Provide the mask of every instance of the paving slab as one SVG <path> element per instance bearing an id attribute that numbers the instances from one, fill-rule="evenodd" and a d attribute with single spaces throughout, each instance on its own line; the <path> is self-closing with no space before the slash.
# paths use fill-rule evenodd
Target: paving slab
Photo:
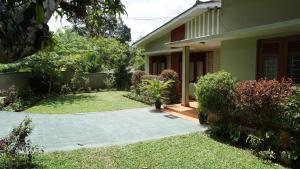
<path id="1" fill-rule="evenodd" d="M 37 144 L 45 149 L 45 151 L 59 151 L 72 150 L 82 148 L 99 147 L 113 145 L 122 145 L 141 141 L 157 139 L 170 136 L 187 134 L 194 132 L 204 131 L 208 128 L 191 121 L 173 116 L 164 112 L 159 112 L 155 111 L 151 108 L 141 108 L 139 109 L 134 109 L 106 112 L 85 113 L 62 115 L 52 115 L 42 114 L 44 115 L 26 113 L 6 112 L 0 112 L 0 137 L 6 136 L 13 127 L 16 126 L 27 116 L 31 118 L 33 122 L 34 128 L 33 132 L 30 137 L 33 144 Z"/>

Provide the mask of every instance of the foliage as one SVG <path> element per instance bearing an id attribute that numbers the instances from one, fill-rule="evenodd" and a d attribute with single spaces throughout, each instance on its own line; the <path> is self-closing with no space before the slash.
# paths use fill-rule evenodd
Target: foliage
<path id="1" fill-rule="evenodd" d="M 20 125 L 12 130 L 8 136 L 2 139 L 0 139 L 0 168 L 7 169 L 15 168 L 18 169 L 29 168 L 27 169 L 36 167 L 36 164 L 34 162 L 35 153 L 40 152 L 40 150 L 37 146 L 33 146 L 28 138 L 32 131 L 31 121 L 30 119 L 26 117 Z"/>
<path id="2" fill-rule="evenodd" d="M 113 89 L 115 85 L 116 81 L 115 83 L 115 76 L 112 74 L 108 74 L 106 78 L 105 79 L 104 83 L 107 89 Z"/>
<path id="3" fill-rule="evenodd" d="M 132 100 L 138 101 L 139 102 L 144 103 L 148 105 L 152 105 L 153 103 L 153 101 L 149 96 L 145 95 L 138 94 L 135 92 L 132 91 L 130 92 L 129 93 L 124 95 L 124 97 L 126 97 Z"/>
<path id="4" fill-rule="evenodd" d="M 55 43 L 56 44 L 34 55 L 24 59 L 16 63 L 3 66 L 5 71 L 11 70 L 12 71 L 23 71 L 32 72 L 30 79 L 30 83 L 33 90 L 37 93 L 41 94 L 60 93 L 58 92 L 65 93 L 75 92 L 78 90 L 86 90 L 87 88 L 83 86 L 78 88 L 78 84 L 86 84 L 82 82 L 87 80 L 86 75 L 88 73 L 93 73 L 101 71 L 114 72 L 114 77 L 116 81 L 116 85 L 121 89 L 129 88 L 130 74 L 129 70 L 134 61 L 135 56 L 128 44 L 124 44 L 114 39 L 110 38 L 99 37 L 89 38 L 78 35 L 77 33 L 69 29 L 62 29 L 56 32 L 53 37 Z M 75 72 L 71 82 L 66 83 L 63 79 L 65 72 Z M 82 79 L 81 75 L 85 76 Z"/>
<path id="5" fill-rule="evenodd" d="M 134 70 L 145 70 L 145 65 L 144 56 L 145 58 L 144 53 L 144 49 L 142 49 L 132 48 L 131 51 L 131 55 L 133 55 L 133 59 L 132 62 L 134 63 L 130 63 L 133 65 Z"/>
<path id="6" fill-rule="evenodd" d="M 159 99 L 160 101 L 162 100 L 166 103 L 177 103 L 179 99 L 177 95 L 177 86 L 179 81 L 178 79 L 178 75 L 175 71 L 171 70 L 164 70 L 161 75 L 158 76 L 154 75 L 146 75 L 145 71 L 138 70 L 133 73 L 131 80 L 132 85 L 131 90 L 131 96 L 129 97 L 135 99 L 133 100 L 138 100 L 142 102 L 150 103 L 154 101 L 150 99 L 154 97 L 153 96 L 144 94 L 145 85 L 147 85 L 147 83 L 145 83 L 145 80 L 154 80 L 158 81 L 165 82 L 170 80 L 174 82 L 171 83 L 168 88 L 162 91 L 161 98 L 163 98 L 164 99 Z"/>
<path id="7" fill-rule="evenodd" d="M 2 106 L 8 106 L 10 104 L 14 103 L 16 101 L 17 97 L 17 90 L 15 86 L 14 85 L 10 87 L 6 90 L 4 90 L 0 91 L 1 95 L 4 97 L 3 102 L 4 105 Z"/>
<path id="8" fill-rule="evenodd" d="M 259 157 L 260 157 L 265 160 L 265 161 L 269 163 L 273 160 L 275 159 L 275 154 L 271 149 L 267 149 L 269 150 L 261 151 L 259 153 Z"/>
<path id="9" fill-rule="evenodd" d="M 141 80 L 142 78 L 142 82 L 144 80 L 159 80 L 159 76 L 155 75 L 146 75 L 142 76 Z"/>
<path id="10" fill-rule="evenodd" d="M 261 149 L 263 143 L 263 139 L 259 137 L 254 135 L 255 134 L 249 134 L 246 140 L 246 143 L 250 144 L 250 145 L 252 148 L 258 150 L 256 149 Z"/>
<path id="11" fill-rule="evenodd" d="M 216 126 L 220 126 L 219 128 L 222 134 L 228 133 L 232 130 L 228 124 L 231 120 L 230 119 L 231 114 L 235 114 L 235 88 L 237 84 L 237 79 L 233 77 L 230 73 L 224 72 L 216 72 L 218 73 L 208 74 L 200 78 L 196 85 L 196 89 L 195 93 L 196 99 L 199 105 L 199 108 L 202 112 L 209 113 L 207 112 L 216 113 L 218 118 L 213 122 Z"/>
<path id="12" fill-rule="evenodd" d="M 102 66 L 101 62 L 100 57 L 98 57 L 93 53 L 90 54 L 85 57 L 87 58 L 83 58 L 85 59 L 82 61 L 86 63 L 85 70 L 86 72 L 93 73 L 101 72 L 102 70 Z"/>
<path id="13" fill-rule="evenodd" d="M 108 14 L 109 15 L 99 16 L 91 16 L 94 17 L 90 22 L 88 22 L 89 26 L 82 27 L 81 25 L 76 25 L 76 21 L 73 27 L 73 30 L 82 36 L 95 37 L 102 36 L 108 38 L 113 38 L 121 42 L 122 43 L 126 43 L 131 41 L 131 29 L 126 25 L 124 23 L 121 18 L 114 15 Z"/>
<path id="14" fill-rule="evenodd" d="M 53 91 L 54 86 L 59 86 L 60 84 L 60 79 L 62 75 L 61 72 L 61 68 L 63 64 L 63 62 L 58 54 L 54 52 L 49 52 L 53 49 L 49 48 L 47 50 L 43 51 L 42 51 L 23 60 L 22 65 L 24 67 L 30 67 L 31 71 L 31 86 L 33 90 L 37 93 L 41 94 L 45 94 L 46 93 L 51 94 Z"/>
<path id="15" fill-rule="evenodd" d="M 107 17 L 115 18 L 120 15 L 125 13 L 125 7 L 120 0 L 63 0 L 59 1 L 53 0 L 41 0 L 37 1 L 27 0 L 19 0 L 13 1 L 1 0 L 0 3 L 1 11 L 0 9 L 1 24 L 3 28 L 0 32 L 0 47 L 1 51 L 0 62 L 4 63 L 11 62 L 16 60 L 33 54 L 47 46 L 51 43 L 51 38 L 52 36 L 49 30 L 48 22 L 55 13 L 61 17 L 66 16 L 71 23 L 82 26 L 87 28 L 88 31 L 101 28 L 103 27 Z M 125 29 L 120 31 L 126 34 L 130 31 Z M 113 24 L 109 26 L 108 27 L 113 26 Z"/>
<path id="16" fill-rule="evenodd" d="M 281 105 L 283 108 L 283 112 L 281 116 L 281 120 L 282 126 L 283 128 L 289 130 L 289 131 L 300 132 L 300 87 L 295 87 L 293 90 L 293 94 L 286 98 L 282 100 Z"/>
<path id="17" fill-rule="evenodd" d="M 228 139 L 235 144 L 243 146 L 248 146 L 260 157 L 268 162 L 273 161 L 285 160 L 284 163 L 288 164 L 299 157 L 300 153 L 299 120 L 299 111 L 300 105 L 299 88 L 294 86 L 292 82 L 283 79 L 282 81 L 270 80 L 253 80 L 241 82 L 237 84 L 236 80 L 228 73 L 223 72 L 215 74 L 210 74 L 201 78 L 197 83 L 196 96 L 202 111 L 215 112 L 218 114 L 217 122 L 212 123 L 214 131 L 217 131 L 218 135 L 224 139 Z"/>
<path id="18" fill-rule="evenodd" d="M 174 82 L 173 80 L 162 81 L 158 80 L 143 80 L 142 82 L 144 83 L 141 89 L 144 93 L 144 94 L 148 96 L 152 99 L 153 103 L 156 102 L 163 102 L 163 98 L 162 94 L 164 90 L 168 89 Z"/>
<path id="19" fill-rule="evenodd" d="M 137 89 L 139 84 L 142 82 L 142 75 L 143 77 L 146 73 L 145 72 L 141 70 L 136 70 L 138 71 L 133 72 L 131 79 L 131 83 L 134 89 Z"/>
<path id="20" fill-rule="evenodd" d="M 236 89 L 237 95 L 237 105 L 241 112 L 243 112 L 245 117 L 249 117 L 249 119 L 245 119 L 252 124 L 266 132 L 266 131 L 271 130 L 277 130 L 280 126 L 280 122 L 281 102 L 282 98 L 292 95 L 292 83 L 284 80 L 281 82 L 274 80 L 260 80 L 258 81 L 246 81 L 242 82 L 238 85 Z"/>
<path id="21" fill-rule="evenodd" d="M 130 81 L 131 75 L 130 70 L 124 62 L 123 63 L 119 63 L 121 64 L 114 70 L 114 73 L 115 81 L 117 89 L 122 90 L 128 90 L 130 87 Z"/>
<path id="22" fill-rule="evenodd" d="M 173 70 L 169 69 L 165 69 L 165 71 L 164 69 L 160 75 L 160 80 L 165 81 L 169 80 L 173 80 L 176 85 L 179 81 L 179 77 L 178 73 Z"/>
<path id="23" fill-rule="evenodd" d="M 0 106 L 0 110 L 5 111 L 21 111 L 25 109 L 27 107 L 35 103 L 41 99 L 41 97 L 35 94 L 34 93 L 31 89 L 18 89 L 18 90 L 13 86 L 9 88 L 9 89 L 1 91 L 1 95 L 4 96 L 4 100 L 3 98 Z"/>
<path id="24" fill-rule="evenodd" d="M 169 69 L 165 69 L 167 70 L 163 70 L 159 77 L 161 79 L 159 80 L 166 81 L 171 80 L 175 82 L 166 90 L 165 90 L 163 94 L 166 99 L 167 97 L 167 103 L 174 104 L 179 102 L 179 97 L 177 93 L 177 89 L 179 81 L 179 77 L 178 73 L 173 70 Z"/>

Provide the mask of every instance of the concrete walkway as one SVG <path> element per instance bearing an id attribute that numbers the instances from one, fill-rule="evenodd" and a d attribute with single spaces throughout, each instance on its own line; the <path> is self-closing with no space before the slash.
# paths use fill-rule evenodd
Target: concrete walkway
<path id="1" fill-rule="evenodd" d="M 43 147 L 45 151 L 71 150 L 86 147 L 97 147 L 111 145 L 119 145 L 148 140 L 157 139 L 169 136 L 186 134 L 194 132 L 207 130 L 205 129 L 207 128 L 196 123 L 167 114 L 166 113 L 156 112 L 149 108 L 144 108 L 140 109 L 135 109 L 96 113 L 88 113 L 64 115 L 44 115 L 8 112 L 0 112 L 0 137 L 6 136 L 13 127 L 18 125 L 23 120 L 25 116 L 29 116 L 33 121 L 34 129 L 30 138 L 34 144 L 37 144 Z"/>

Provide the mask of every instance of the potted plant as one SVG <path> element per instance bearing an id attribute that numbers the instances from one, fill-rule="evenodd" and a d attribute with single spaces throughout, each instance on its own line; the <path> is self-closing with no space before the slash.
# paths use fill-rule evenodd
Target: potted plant
<path id="1" fill-rule="evenodd" d="M 155 108 L 159 110 L 160 108 L 161 110 L 162 101 L 163 103 L 163 98 L 162 94 L 164 90 L 168 89 L 174 82 L 173 80 L 162 81 L 155 79 L 153 80 L 143 80 L 142 90 L 150 97 L 152 101 L 155 105 Z"/>
<path id="2" fill-rule="evenodd" d="M 202 112 L 200 112 L 199 114 L 198 112 L 199 120 L 200 124 L 206 124 L 207 123 L 208 115 L 206 113 Z"/>

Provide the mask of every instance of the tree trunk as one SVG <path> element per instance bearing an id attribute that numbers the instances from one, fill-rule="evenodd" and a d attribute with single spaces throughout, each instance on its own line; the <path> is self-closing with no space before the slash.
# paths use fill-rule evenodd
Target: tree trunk
<path id="1" fill-rule="evenodd" d="M 0 63 L 9 63 L 33 54 L 37 52 L 43 48 L 48 45 L 51 39 L 51 34 L 49 28 L 47 24 L 53 14 L 57 8 L 57 7 L 61 0 L 36 0 L 43 6 L 44 12 L 44 18 L 43 22 L 39 23 L 36 18 L 36 11 L 35 13 L 36 4 L 32 2 L 22 14 L 23 20 L 17 23 L 17 21 L 10 24 L 9 20 L 1 19 L 0 24 Z"/>

